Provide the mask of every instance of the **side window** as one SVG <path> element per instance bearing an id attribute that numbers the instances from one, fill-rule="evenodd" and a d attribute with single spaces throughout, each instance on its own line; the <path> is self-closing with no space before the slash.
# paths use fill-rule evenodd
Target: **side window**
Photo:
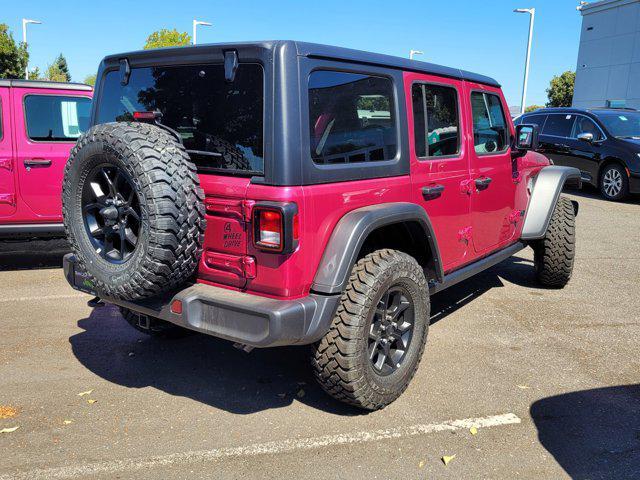
<path id="1" fill-rule="evenodd" d="M 25 118 L 28 138 L 35 141 L 74 141 L 88 128 L 91 100 L 85 97 L 81 97 L 46 95 L 29 95 L 24 98 Z"/>
<path id="2" fill-rule="evenodd" d="M 491 153 L 492 154 L 499 153 L 507 150 L 509 145 L 508 138 L 509 134 L 505 117 L 502 107 L 500 99 L 497 95 L 483 92 L 471 92 L 471 101 L 473 120 L 473 132 L 475 152 L 481 154 Z"/>
<path id="3" fill-rule="evenodd" d="M 425 84 L 414 84 L 412 88 L 412 93 L 414 124 L 414 134 L 417 157 L 438 157 L 458 154 L 459 150 L 459 126 L 457 92 L 453 87 Z"/>
<path id="4" fill-rule="evenodd" d="M 361 74 L 330 71 L 313 71 L 309 78 L 310 153 L 314 162 L 321 164 L 350 163 L 389 160 L 395 157 L 397 150 L 397 132 L 392 81 L 386 78 Z"/>
<path id="5" fill-rule="evenodd" d="M 575 115 L 567 114 L 554 114 L 548 116 L 547 120 L 541 134 L 569 138 L 571 135 L 573 124 L 575 119 Z"/>
<path id="6" fill-rule="evenodd" d="M 600 130 L 591 119 L 583 116 L 577 116 L 574 127 L 574 132 L 571 138 L 577 138 L 581 134 L 585 133 L 589 133 L 593 135 L 593 139 L 597 141 L 604 139 Z"/>
<path id="7" fill-rule="evenodd" d="M 530 115 L 523 118 L 521 116 L 521 122 L 519 123 L 526 124 L 534 124 L 538 125 L 539 129 L 542 130 L 544 126 L 546 118 L 546 115 L 542 115 L 538 114 L 539 115 Z"/>

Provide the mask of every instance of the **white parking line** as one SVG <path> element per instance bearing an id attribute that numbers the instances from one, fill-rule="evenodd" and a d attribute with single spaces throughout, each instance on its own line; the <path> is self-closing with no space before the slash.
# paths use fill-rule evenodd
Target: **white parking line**
<path id="1" fill-rule="evenodd" d="M 67 299 L 82 298 L 90 298 L 85 294 L 67 294 L 65 295 L 44 295 L 40 296 L 18 297 L 0 299 L 0 303 L 24 302 L 29 301 L 57 300 Z"/>
<path id="2" fill-rule="evenodd" d="M 82 465 L 26 471 L 13 475 L 0 475 L 0 480 L 81 478 L 93 475 L 107 475 L 122 472 L 130 472 L 171 465 L 198 462 L 208 462 L 231 458 L 246 457 L 259 455 L 278 454 L 288 452 L 349 444 L 355 444 L 422 435 L 445 431 L 454 431 L 473 427 L 486 428 L 521 423 L 520 418 L 511 412 L 499 415 L 450 421 L 437 424 L 421 424 L 404 427 L 324 436 L 302 439 L 289 439 L 245 446 L 186 452 L 148 458 L 116 460 Z"/>

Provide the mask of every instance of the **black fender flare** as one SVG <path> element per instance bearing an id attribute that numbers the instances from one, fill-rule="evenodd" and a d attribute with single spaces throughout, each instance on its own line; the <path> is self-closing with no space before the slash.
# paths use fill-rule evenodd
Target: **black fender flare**
<path id="1" fill-rule="evenodd" d="M 356 209 L 347 213 L 338 221 L 328 242 L 312 283 L 311 290 L 318 293 L 327 294 L 334 294 L 341 293 L 346 286 L 353 266 L 362 247 L 369 234 L 381 227 L 403 222 L 412 221 L 418 222 L 423 228 L 425 235 L 425 250 L 428 245 L 432 252 L 435 269 L 436 280 L 442 282 L 444 278 L 441 259 L 433 227 L 427 213 L 421 206 L 411 203 L 398 202 L 373 205 Z"/>
<path id="2" fill-rule="evenodd" d="M 534 181 L 533 187 L 526 213 L 521 238 L 523 240 L 535 240 L 543 238 L 545 235 L 552 215 L 565 184 L 569 184 L 581 188 L 581 176 L 580 172 L 577 168 L 561 166 L 548 166 L 541 169 Z"/>

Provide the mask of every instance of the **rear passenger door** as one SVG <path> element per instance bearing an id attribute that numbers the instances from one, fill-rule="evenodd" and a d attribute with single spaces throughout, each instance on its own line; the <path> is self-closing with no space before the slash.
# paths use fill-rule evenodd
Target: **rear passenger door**
<path id="1" fill-rule="evenodd" d="M 568 113 L 549 114 L 543 128 L 539 139 L 540 145 L 540 152 L 552 160 L 555 164 L 565 166 L 574 166 L 574 161 L 570 139 L 576 115 Z"/>
<path id="2" fill-rule="evenodd" d="M 410 142 L 412 199 L 425 209 L 433 225 L 445 273 L 454 269 L 467 261 L 472 251 L 468 236 L 471 225 L 469 213 L 469 197 L 463 190 L 469 181 L 469 171 L 468 154 L 464 140 L 465 131 L 461 106 L 462 82 L 424 75 L 406 73 L 405 78 L 409 116 L 409 130 L 412 138 Z"/>
<path id="3" fill-rule="evenodd" d="M 473 232 L 473 243 L 476 256 L 483 256 L 509 243 L 516 232 L 514 221 L 517 221 L 514 214 L 516 187 L 516 163 L 512 160 L 510 144 L 513 132 L 505 114 L 508 110 L 499 90 L 475 84 L 468 84 L 467 100 L 469 107 L 469 121 L 473 129 L 473 134 L 470 138 L 471 177 L 472 181 L 470 191 Z"/>
<path id="4" fill-rule="evenodd" d="M 15 182 L 14 178 L 15 162 L 12 142 L 11 125 L 10 88 L 0 88 L 0 217 L 7 217 L 13 215 L 16 210 Z"/>

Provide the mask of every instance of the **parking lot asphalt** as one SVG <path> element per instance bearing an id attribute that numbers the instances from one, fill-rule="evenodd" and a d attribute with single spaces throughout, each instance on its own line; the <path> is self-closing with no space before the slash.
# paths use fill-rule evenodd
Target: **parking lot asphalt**
<path id="1" fill-rule="evenodd" d="M 19 429 L 0 435 L 0 478 L 357 478 L 637 478 L 640 474 L 640 200 L 610 204 L 591 192 L 570 195 L 581 203 L 577 224 L 578 248 L 573 280 L 565 290 L 545 290 L 535 283 L 530 249 L 432 298 L 432 323 L 423 360 L 411 385 L 401 398 L 382 411 L 367 414 L 335 402 L 323 393 L 311 377 L 305 346 L 243 352 L 222 341 L 197 334 L 177 340 L 150 339 L 130 328 L 113 307 L 90 309 L 86 297 L 67 286 L 59 266 L 65 244 L 44 242 L 0 245 L 0 429 Z M 441 457 L 453 457 L 446 466 Z"/>

